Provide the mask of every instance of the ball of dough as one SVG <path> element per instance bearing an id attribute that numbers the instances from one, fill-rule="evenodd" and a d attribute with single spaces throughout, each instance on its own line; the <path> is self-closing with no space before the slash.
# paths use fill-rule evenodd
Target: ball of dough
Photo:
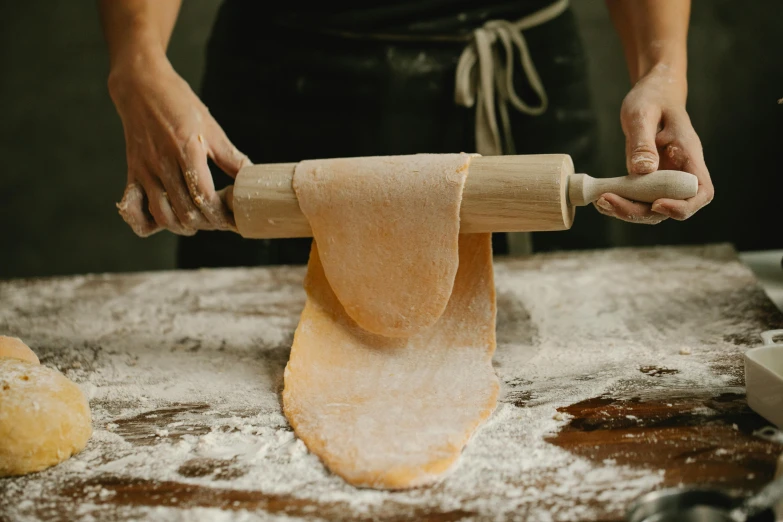
<path id="1" fill-rule="evenodd" d="M 78 386 L 57 371 L 40 365 L 12 358 L 0 358 L 0 477 L 24 474 L 39 471 L 62 462 L 83 449 L 92 433 L 91 415 L 87 400 Z"/>
<path id="2" fill-rule="evenodd" d="M 12 358 L 30 362 L 36 364 L 41 364 L 35 353 L 19 338 L 6 336 L 0 336 L 0 358 Z"/>

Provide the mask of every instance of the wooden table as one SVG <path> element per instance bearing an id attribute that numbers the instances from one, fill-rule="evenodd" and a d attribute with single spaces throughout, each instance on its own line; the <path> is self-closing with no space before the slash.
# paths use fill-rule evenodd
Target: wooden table
<path id="1" fill-rule="evenodd" d="M 7 281 L 0 284 L 0 333 L 21 336 L 39 353 L 43 364 L 58 368 L 81 385 L 90 398 L 96 431 L 85 452 L 53 469 L 24 477 L 0 480 L 0 520 L 441 520 L 622 520 L 627 504 L 645 491 L 680 484 L 714 485 L 744 495 L 771 479 L 781 446 L 753 434 L 768 424 L 747 407 L 744 397 L 742 352 L 759 343 L 759 332 L 783 327 L 783 318 L 729 245 L 713 245 L 694 248 L 631 249 L 544 255 L 496 261 L 498 297 L 498 349 L 493 362 L 502 384 L 501 401 L 492 419 L 473 438 L 456 469 L 436 486 L 401 492 L 358 490 L 331 476 L 292 433 L 280 411 L 279 393 L 291 339 L 304 299 L 301 267 L 180 271 Z"/>

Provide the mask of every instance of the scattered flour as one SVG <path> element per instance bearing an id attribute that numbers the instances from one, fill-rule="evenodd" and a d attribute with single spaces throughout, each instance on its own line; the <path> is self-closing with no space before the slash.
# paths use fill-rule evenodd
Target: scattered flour
<path id="1" fill-rule="evenodd" d="M 184 272 L 103 275 L 0 283 L 0 333 L 22 337 L 39 355 L 43 364 L 59 367 L 89 394 L 96 430 L 86 450 L 53 470 L 0 482 L 0 512 L 17 521 L 53 514 L 81 521 L 120 519 L 211 521 L 304 520 L 403 517 L 422 518 L 428 513 L 463 513 L 466 520 L 572 521 L 621 516 L 630 501 L 660 484 L 664 471 L 619 465 L 613 458 L 597 462 L 575 455 L 544 440 L 568 424 L 572 417 L 556 409 L 599 396 L 630 397 L 640 393 L 737 392 L 733 376 L 716 372 L 714 363 L 742 349 L 727 340 L 727 334 L 754 335 L 767 326 L 752 311 L 736 312 L 736 300 L 746 291 L 756 292 L 752 276 L 725 246 L 702 250 L 657 249 L 542 256 L 496 263 L 499 313 L 495 368 L 503 387 L 498 409 L 471 441 L 455 469 L 436 486 L 400 492 L 355 489 L 330 474 L 294 435 L 281 412 L 279 393 L 292 336 L 304 299 L 301 268 L 199 270 Z M 154 501 L 150 492 L 130 502 L 125 491 L 106 482 L 108 476 L 153 488 L 171 482 L 201 491 L 249 492 L 244 496 L 225 493 L 222 507 L 210 507 L 184 489 Z M 268 498 L 301 500 L 296 511 L 272 509 Z M 677 373 L 653 378 L 638 370 L 646 365 L 678 369 Z M 694 348 L 693 357 L 681 357 L 682 345 Z"/>

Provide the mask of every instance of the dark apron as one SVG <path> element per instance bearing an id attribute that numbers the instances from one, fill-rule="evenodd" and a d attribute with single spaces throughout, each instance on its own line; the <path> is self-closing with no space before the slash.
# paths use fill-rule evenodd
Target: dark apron
<path id="1" fill-rule="evenodd" d="M 294 162 L 305 159 L 426 153 L 474 152 L 474 110 L 454 104 L 455 68 L 466 43 L 463 39 L 415 37 L 408 41 L 392 38 L 357 38 L 352 35 L 328 34 L 271 24 L 260 28 L 257 17 L 244 16 L 236 1 L 223 4 L 209 42 L 201 97 L 233 143 L 255 163 Z M 529 116 L 510 110 L 516 154 L 566 153 L 572 155 L 577 171 L 596 173 L 597 129 L 588 91 L 586 63 L 573 14 L 570 9 L 550 22 L 523 32 L 549 98 L 549 109 L 541 116 Z M 249 240 L 232 233 L 202 231 L 191 237 L 178 237 L 177 267 L 181 268 L 307 263 L 311 239 Z M 535 251 L 607 246 L 605 222 L 594 212 L 583 212 L 570 231 L 532 235 Z M 522 99 L 536 99 L 517 67 L 515 84 Z M 492 247 L 496 255 L 507 254 L 506 234 L 494 234 Z M 232 183 L 232 179 L 210 163 L 217 189 Z"/>

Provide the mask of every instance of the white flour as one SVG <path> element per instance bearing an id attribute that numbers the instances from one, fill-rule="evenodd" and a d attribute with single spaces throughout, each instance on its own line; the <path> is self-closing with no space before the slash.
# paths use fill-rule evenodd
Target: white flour
<path id="1" fill-rule="evenodd" d="M 568 256 L 544 256 L 496 263 L 499 316 L 495 367 L 503 388 L 498 409 L 470 442 L 455 470 L 438 486 L 399 492 L 359 490 L 330 475 L 294 436 L 280 410 L 279 393 L 291 339 L 304 299 L 301 268 L 237 269 L 68 278 L 0 283 L 0 333 L 22 337 L 48 366 L 56 367 L 82 386 L 91 401 L 96 433 L 84 452 L 52 470 L 24 477 L 0 480 L 0 512 L 13 520 L 33 520 L 53 514 L 68 520 L 142 519 L 147 520 L 283 520 L 432 518 L 436 520 L 589 520 L 608 515 L 619 519 L 631 500 L 662 483 L 663 471 L 583 458 L 546 441 L 572 419 L 556 409 L 596 397 L 710 397 L 723 393 L 744 393 L 734 373 L 717 369 L 720 362 L 736 356 L 778 317 L 758 312 L 765 301 L 750 272 L 735 260 L 733 250 L 721 246 L 702 250 L 661 249 L 600 252 Z M 131 500 L 127 485 L 142 485 L 145 492 Z M 708 408 L 693 415 L 713 415 Z"/>

